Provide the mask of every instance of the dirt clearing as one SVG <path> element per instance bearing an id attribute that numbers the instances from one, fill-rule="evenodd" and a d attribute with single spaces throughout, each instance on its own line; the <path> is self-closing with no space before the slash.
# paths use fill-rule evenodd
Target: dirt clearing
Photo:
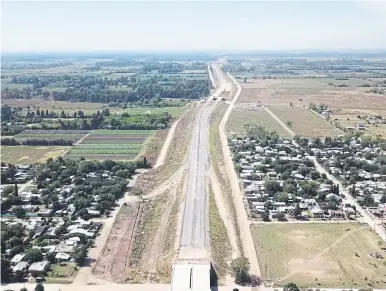
<path id="1" fill-rule="evenodd" d="M 293 282 L 302 287 L 306 287 L 355 288 L 367 287 L 380 288 L 384 288 L 386 284 L 385 275 L 386 271 L 385 260 L 373 258 L 370 254 L 376 252 L 385 256 L 385 252 L 378 243 L 381 239 L 367 227 L 356 224 L 327 224 L 286 224 L 252 225 L 251 229 L 263 278 L 265 282 L 271 281 L 280 286 Z"/>

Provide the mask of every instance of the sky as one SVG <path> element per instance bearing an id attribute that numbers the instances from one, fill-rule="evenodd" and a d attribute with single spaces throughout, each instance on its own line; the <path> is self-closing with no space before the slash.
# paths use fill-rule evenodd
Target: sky
<path id="1" fill-rule="evenodd" d="M 224 51 L 279 50 L 339 50 L 356 49 L 361 50 L 386 49 L 386 2 L 314 1 L 293 2 L 263 1 L 232 2 L 186 1 L 171 2 L 161 1 L 150 2 L 146 1 L 131 2 L 93 1 L 27 1 L 23 2 L 3 0 L 1 4 L 1 52 L 123 51 L 186 51 L 205 50 Z"/>

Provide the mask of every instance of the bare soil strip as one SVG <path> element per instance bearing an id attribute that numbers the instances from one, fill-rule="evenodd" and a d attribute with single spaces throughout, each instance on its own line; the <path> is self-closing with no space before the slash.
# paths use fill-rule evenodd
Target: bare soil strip
<path id="1" fill-rule="evenodd" d="M 101 254 L 93 268 L 93 274 L 102 279 L 120 282 L 126 278 L 126 270 L 130 257 L 133 234 L 140 209 L 139 205 L 135 203 L 130 203 L 122 205 L 122 206 L 117 215 L 107 241 L 103 249 Z"/>

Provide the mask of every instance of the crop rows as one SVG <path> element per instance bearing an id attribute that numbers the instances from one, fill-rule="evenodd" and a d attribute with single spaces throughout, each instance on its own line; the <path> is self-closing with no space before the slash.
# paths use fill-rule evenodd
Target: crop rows
<path id="1" fill-rule="evenodd" d="M 76 146 L 68 153 L 67 157 L 74 158 L 84 157 L 87 159 L 93 159 L 102 160 L 106 159 L 117 160 L 131 160 L 136 158 L 141 151 L 146 141 L 154 131 L 148 130 L 95 130 L 81 142 L 83 143 Z"/>
<path id="2" fill-rule="evenodd" d="M 15 139 L 18 141 L 28 140 L 32 139 L 43 140 L 55 140 L 60 139 L 77 141 L 84 137 L 89 131 L 71 130 L 67 131 L 61 130 L 54 131 L 56 130 L 27 130 L 15 136 Z"/>

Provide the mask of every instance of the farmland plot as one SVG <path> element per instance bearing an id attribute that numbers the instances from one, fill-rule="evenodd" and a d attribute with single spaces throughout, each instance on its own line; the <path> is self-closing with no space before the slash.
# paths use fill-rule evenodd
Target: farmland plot
<path id="1" fill-rule="evenodd" d="M 150 136 L 155 132 L 151 130 L 95 130 L 78 145 L 77 145 L 68 153 L 67 157 L 73 158 L 82 157 L 89 159 L 103 160 L 107 159 L 116 160 L 132 160 L 136 158 L 142 150 Z"/>
<path id="2" fill-rule="evenodd" d="M 21 141 L 34 139 L 41 140 L 59 140 L 57 139 L 71 140 L 75 142 L 80 140 L 82 138 L 87 134 L 90 132 L 86 130 L 26 130 L 21 133 L 13 137 L 18 141 Z"/>
<path id="3" fill-rule="evenodd" d="M 340 135 L 345 133 L 338 129 L 327 121 L 306 109 L 301 107 L 293 106 L 294 107 L 283 105 L 275 105 L 273 106 L 266 106 L 283 122 L 289 124 L 293 131 L 301 136 L 306 137 L 316 137 L 335 136 Z"/>

